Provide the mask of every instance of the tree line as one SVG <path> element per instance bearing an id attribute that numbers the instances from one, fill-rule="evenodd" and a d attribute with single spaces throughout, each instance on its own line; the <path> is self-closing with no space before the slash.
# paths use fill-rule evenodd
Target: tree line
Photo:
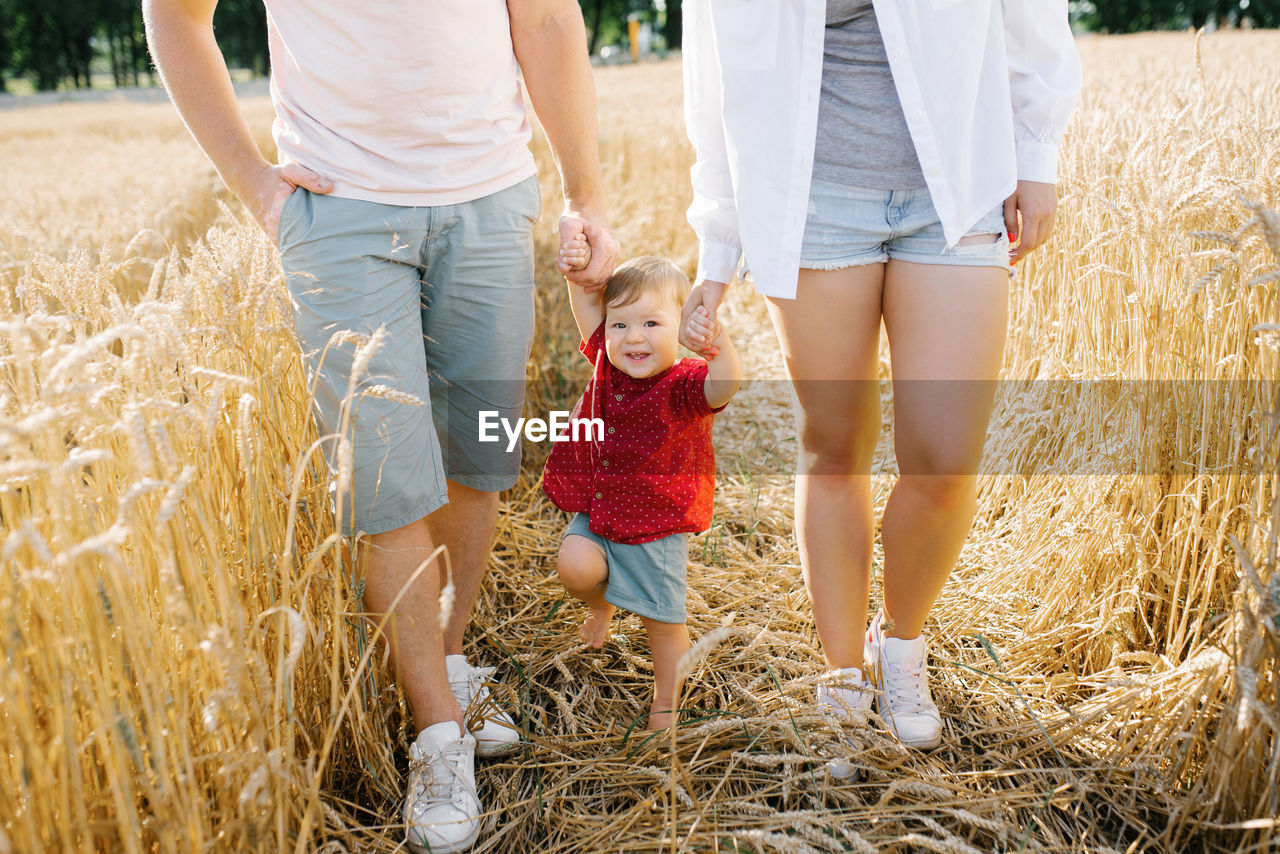
<path id="1" fill-rule="evenodd" d="M 145 43 L 139 0 L 0 0 L 0 91 L 5 91 L 7 82 L 21 77 L 38 90 L 89 87 L 92 73 L 108 73 L 116 86 L 137 85 L 155 82 Z M 1268 0 L 1072 0 L 1073 21 L 1082 28 L 1110 32 L 1226 25 L 1280 26 L 1280 2 Z M 580 0 L 593 54 L 602 46 L 625 40 L 628 18 L 634 16 L 650 23 L 670 47 L 680 44 L 682 0 Z M 266 19 L 262 0 L 219 0 L 213 23 L 229 65 L 264 75 L 269 65 Z"/>
<path id="2" fill-rule="evenodd" d="M 1083 28 L 1099 32 L 1124 33 L 1163 29 L 1232 27 L 1247 26 L 1271 28 L 1280 26 L 1280 4 L 1273 0 L 1076 0 L 1071 3 L 1073 20 Z"/>
<path id="3" fill-rule="evenodd" d="M 6 91 L 8 82 L 23 77 L 37 90 L 51 90 L 63 87 L 86 88 L 91 85 L 91 74 L 107 73 L 117 87 L 155 82 L 144 36 L 140 0 L 0 0 L 0 91 Z M 221 47 L 230 65 L 265 74 L 268 66 L 267 27 L 261 0 L 219 0 L 214 21 Z"/>

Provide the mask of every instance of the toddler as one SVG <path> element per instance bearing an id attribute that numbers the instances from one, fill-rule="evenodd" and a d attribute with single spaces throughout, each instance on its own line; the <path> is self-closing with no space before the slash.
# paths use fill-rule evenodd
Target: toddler
<path id="1" fill-rule="evenodd" d="M 714 486 L 714 457 L 711 438 L 713 415 L 727 404 L 741 383 L 741 360 L 724 331 L 700 353 L 708 358 L 678 358 L 677 333 L 689 284 L 685 275 L 669 261 L 645 255 L 620 266 L 600 293 L 569 284 L 570 305 L 581 336 L 580 350 L 595 368 L 571 418 L 601 419 L 604 433 L 554 445 L 544 471 L 543 490 L 559 508 L 575 514 L 564 535 L 556 568 L 568 592 L 586 604 L 588 612 L 579 634 L 585 644 L 602 647 L 612 617 L 619 606 L 639 615 L 646 630 L 653 659 L 655 681 L 648 728 L 661 730 L 675 721 L 676 665 L 689 646 L 685 608 L 688 535 L 710 527 Z M 584 262 L 589 250 L 581 234 L 563 244 L 561 256 L 572 266 Z"/>

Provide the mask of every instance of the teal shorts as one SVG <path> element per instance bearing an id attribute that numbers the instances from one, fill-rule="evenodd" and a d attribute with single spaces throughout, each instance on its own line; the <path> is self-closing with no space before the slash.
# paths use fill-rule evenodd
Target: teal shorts
<path id="1" fill-rule="evenodd" d="M 577 535 L 591 540 L 604 551 L 608 574 L 605 598 L 608 603 L 661 623 L 682 624 L 686 622 L 686 574 L 688 559 L 688 534 L 673 534 L 643 544 L 618 544 L 590 531 L 588 514 L 579 513 L 574 516 L 563 536 Z"/>
<path id="2" fill-rule="evenodd" d="M 533 226 L 540 209 L 540 189 L 535 175 L 511 187 L 466 203 L 428 207 L 396 206 L 317 194 L 298 187 L 287 199 L 279 216 L 279 244 L 295 327 L 314 394 L 313 405 L 333 479 L 332 493 L 344 534 L 387 532 L 422 518 L 448 501 L 447 479 L 480 491 L 497 492 L 515 485 L 522 460 L 519 445 L 507 452 L 507 441 L 480 443 L 479 414 L 487 410 L 514 421 L 523 409 L 526 364 L 534 330 Z M 336 488 L 345 477 L 339 435 L 350 441 L 350 487 L 343 492 Z"/>

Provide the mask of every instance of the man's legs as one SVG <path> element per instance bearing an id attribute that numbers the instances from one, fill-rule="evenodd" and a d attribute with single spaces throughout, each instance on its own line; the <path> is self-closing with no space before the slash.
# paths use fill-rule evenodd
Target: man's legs
<path id="1" fill-rule="evenodd" d="M 415 733 L 442 721 L 454 720 L 462 727 L 462 712 L 449 689 L 444 666 L 445 649 L 439 619 L 439 576 L 435 566 L 422 567 L 436 549 L 429 528 L 423 519 L 393 530 L 369 536 L 361 549 L 365 585 L 364 602 L 371 620 L 380 623 L 385 613 L 395 615 L 386 624 L 385 631 L 392 665 L 398 682 L 405 693 L 413 716 Z"/>
<path id="2" fill-rule="evenodd" d="M 380 623 L 388 613 L 385 630 L 391 662 L 398 681 L 409 702 L 417 735 L 410 746 L 410 773 L 404 808 L 407 844 L 412 851 L 454 851 L 468 849 L 478 833 L 480 806 L 474 783 L 474 741 L 467 733 L 463 714 L 448 682 L 440 620 L 438 566 L 440 562 L 425 518 L 399 528 L 368 537 L 361 549 L 365 585 L 364 602 L 371 619 Z"/>
<path id="3" fill-rule="evenodd" d="M 431 540 L 447 548 L 448 564 L 455 590 L 452 609 L 443 633 L 443 655 L 462 654 L 464 633 L 486 572 L 498 510 L 498 493 L 479 491 L 448 479 L 449 502 L 428 517 Z M 444 561 L 439 561 L 439 577 L 447 584 Z"/>
<path id="4" fill-rule="evenodd" d="M 422 345 L 417 244 L 429 228 L 426 210 L 309 194 L 299 188 L 281 213 L 280 244 L 295 326 L 313 384 L 316 414 L 330 470 L 335 474 L 337 521 L 347 536 L 371 531 L 359 548 L 365 607 L 374 623 L 383 623 L 393 668 L 411 707 L 416 737 L 410 747 L 410 775 L 404 811 L 409 847 L 445 851 L 468 846 L 480 830 L 473 774 L 475 741 L 461 729 L 461 710 L 450 689 L 439 615 L 439 575 L 431 559 L 435 549 L 425 517 L 448 500 L 444 468 L 428 402 L 428 367 Z"/>
<path id="5" fill-rule="evenodd" d="M 429 518 L 430 532 L 447 548 L 455 599 L 444 638 L 448 678 L 477 738 L 481 756 L 500 755 L 518 747 L 518 732 L 510 716 L 487 701 L 486 669 L 472 668 L 462 655 L 464 634 L 488 564 L 500 492 L 515 485 L 520 473 L 520 445 L 508 450 L 507 441 L 480 442 L 480 420 L 496 416 L 513 422 L 522 415 L 526 365 L 533 335 L 533 226 L 541 204 L 535 176 L 508 188 L 469 202 L 432 209 L 430 226 L 421 251 L 421 326 L 430 382 L 432 411 L 442 449 L 449 501 Z"/>
<path id="6" fill-rule="evenodd" d="M 505 435 L 499 442 L 479 442 L 480 412 L 490 412 L 513 421 L 522 414 L 525 370 L 533 332 L 533 259 L 532 226 L 538 213 L 539 193 L 535 178 L 474 201 L 432 210 L 432 224 L 422 250 L 422 327 L 430 379 L 433 415 L 442 446 L 449 501 L 428 518 L 433 538 L 448 548 L 455 592 L 454 609 L 445 632 L 445 654 L 461 654 L 463 636 L 488 563 L 497 513 L 499 492 L 514 485 L 520 473 L 520 445 L 508 452 Z"/>

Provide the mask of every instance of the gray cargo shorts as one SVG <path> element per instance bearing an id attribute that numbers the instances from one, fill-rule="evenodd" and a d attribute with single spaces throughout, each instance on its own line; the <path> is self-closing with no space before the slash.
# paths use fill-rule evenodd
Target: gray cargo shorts
<path id="1" fill-rule="evenodd" d="M 524 399 L 524 377 L 534 326 L 532 229 L 540 210 L 540 189 L 535 175 L 507 189 L 465 203 L 428 207 L 396 206 L 311 193 L 300 187 L 287 198 L 280 214 L 278 240 L 297 333 L 314 395 L 314 409 L 333 480 L 331 491 L 343 533 L 383 533 L 418 520 L 448 502 L 446 479 L 477 490 L 497 492 L 515 485 L 521 462 L 519 446 L 507 453 L 507 442 L 479 443 L 479 412 L 489 410 L 513 421 L 520 416 Z"/>

